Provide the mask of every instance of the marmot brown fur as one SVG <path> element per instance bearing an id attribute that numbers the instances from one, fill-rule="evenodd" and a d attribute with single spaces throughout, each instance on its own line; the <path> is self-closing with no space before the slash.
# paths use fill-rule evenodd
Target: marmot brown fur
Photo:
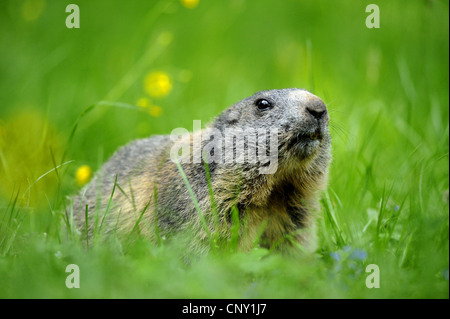
<path id="1" fill-rule="evenodd" d="M 251 248 L 258 237 L 260 245 L 267 247 L 287 247 L 295 241 L 314 251 L 316 245 L 315 216 L 319 209 L 320 192 L 326 187 L 330 159 L 331 140 L 328 129 L 329 118 L 326 107 L 322 100 L 308 91 L 300 89 L 283 89 L 258 92 L 226 109 L 205 129 L 182 136 L 177 140 L 171 136 L 155 136 L 135 141 L 118 150 L 74 200 L 73 209 L 81 230 L 88 224 L 90 235 L 99 224 L 106 231 L 129 232 L 138 231 L 143 235 L 153 239 L 186 229 L 192 229 L 195 238 L 191 243 L 192 248 L 200 252 L 209 251 L 209 236 L 214 233 L 221 239 L 229 239 L 233 211 L 238 213 L 244 230 L 240 232 L 239 247 L 245 250 Z M 245 130 L 244 143 L 239 145 L 232 139 L 232 147 L 227 149 L 224 142 L 228 133 Z M 188 155 L 178 157 L 179 164 L 187 179 L 187 184 L 174 160 L 177 145 L 187 145 Z M 257 159 L 251 159 L 249 153 L 237 161 L 235 154 L 252 147 L 256 148 Z M 248 136 L 253 130 L 259 137 L 255 139 Z M 277 143 L 268 147 L 270 136 Z M 273 155 L 264 161 L 260 159 L 269 153 Z M 263 135 L 263 131 L 275 133 Z M 88 223 L 84 219 L 88 211 Z"/>

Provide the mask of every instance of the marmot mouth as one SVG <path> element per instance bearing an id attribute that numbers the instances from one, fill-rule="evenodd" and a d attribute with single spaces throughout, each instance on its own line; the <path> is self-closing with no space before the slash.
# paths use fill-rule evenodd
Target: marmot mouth
<path id="1" fill-rule="evenodd" d="M 309 134 L 309 138 L 312 140 L 322 139 L 322 135 L 320 129 L 316 129 L 315 131 Z"/>
<path id="2" fill-rule="evenodd" d="M 321 128 L 318 128 L 313 131 L 309 132 L 300 132 L 296 134 L 292 137 L 292 141 L 291 143 L 292 145 L 300 143 L 307 143 L 313 141 L 319 140 L 320 141 L 323 137 L 323 132 L 319 129 Z"/>
<path id="3" fill-rule="evenodd" d="M 300 131 L 292 134 L 285 145 L 287 150 L 291 150 L 298 154 L 301 154 L 302 157 L 309 157 L 308 153 L 309 154 L 318 147 L 322 140 L 324 136 L 324 132 L 318 126 L 315 130 L 309 131 Z"/>

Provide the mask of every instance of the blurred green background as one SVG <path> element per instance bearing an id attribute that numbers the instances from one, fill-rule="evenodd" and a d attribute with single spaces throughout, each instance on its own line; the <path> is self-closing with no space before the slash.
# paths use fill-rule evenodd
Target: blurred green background
<path id="1" fill-rule="evenodd" d="M 448 298 L 449 78 L 449 1 L 429 0 L 399 1 L 376 0 L 380 10 L 380 29 L 366 28 L 366 6 L 372 1 L 328 0 L 293 1 L 245 0 L 76 1 L 80 9 L 80 29 L 66 28 L 66 6 L 74 1 L 28 0 L 3 0 L 0 7 L 0 297 L 273 297 Z M 218 259 L 206 257 L 187 270 L 175 262 L 177 249 L 156 247 L 144 242 L 123 253 L 113 245 L 88 253 L 59 232 L 58 212 L 64 197 L 77 191 L 83 181 L 76 177 L 77 169 L 85 164 L 94 172 L 119 147 L 134 139 L 156 134 L 168 134 L 178 126 L 191 130 L 193 119 L 206 124 L 228 106 L 260 90 L 287 87 L 304 88 L 323 98 L 330 111 L 333 155 L 329 187 L 323 199 L 324 217 L 319 221 L 320 247 L 315 260 L 286 262 L 282 257 L 258 250 L 248 255 L 230 253 Z M 64 287 L 64 265 L 74 261 L 90 269 L 90 289 L 73 291 Z M 382 289 L 366 289 L 364 265 L 378 262 L 382 271 Z M 120 279 L 131 270 L 134 275 L 128 280 Z M 47 284 L 44 292 L 40 283 L 43 279 Z"/>

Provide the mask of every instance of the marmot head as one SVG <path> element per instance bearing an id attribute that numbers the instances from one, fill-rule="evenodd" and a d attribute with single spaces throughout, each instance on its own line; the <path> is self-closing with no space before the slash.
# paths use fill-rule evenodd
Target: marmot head
<path id="1" fill-rule="evenodd" d="M 328 155 L 331 141 L 328 128 L 329 117 L 326 106 L 320 98 L 305 90 L 292 88 L 286 89 L 261 91 L 233 105 L 223 112 L 214 122 L 214 126 L 223 132 L 227 129 L 237 128 L 276 129 L 278 133 L 278 149 L 280 158 L 296 158 L 300 160 L 311 159 L 317 154 Z"/>

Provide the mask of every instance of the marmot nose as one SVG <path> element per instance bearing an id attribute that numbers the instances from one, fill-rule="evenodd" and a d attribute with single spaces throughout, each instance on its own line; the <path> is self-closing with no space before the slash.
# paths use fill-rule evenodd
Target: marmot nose
<path id="1" fill-rule="evenodd" d="M 306 111 L 316 119 L 319 120 L 324 116 L 327 112 L 326 106 L 322 103 L 318 103 L 306 107 Z"/>

